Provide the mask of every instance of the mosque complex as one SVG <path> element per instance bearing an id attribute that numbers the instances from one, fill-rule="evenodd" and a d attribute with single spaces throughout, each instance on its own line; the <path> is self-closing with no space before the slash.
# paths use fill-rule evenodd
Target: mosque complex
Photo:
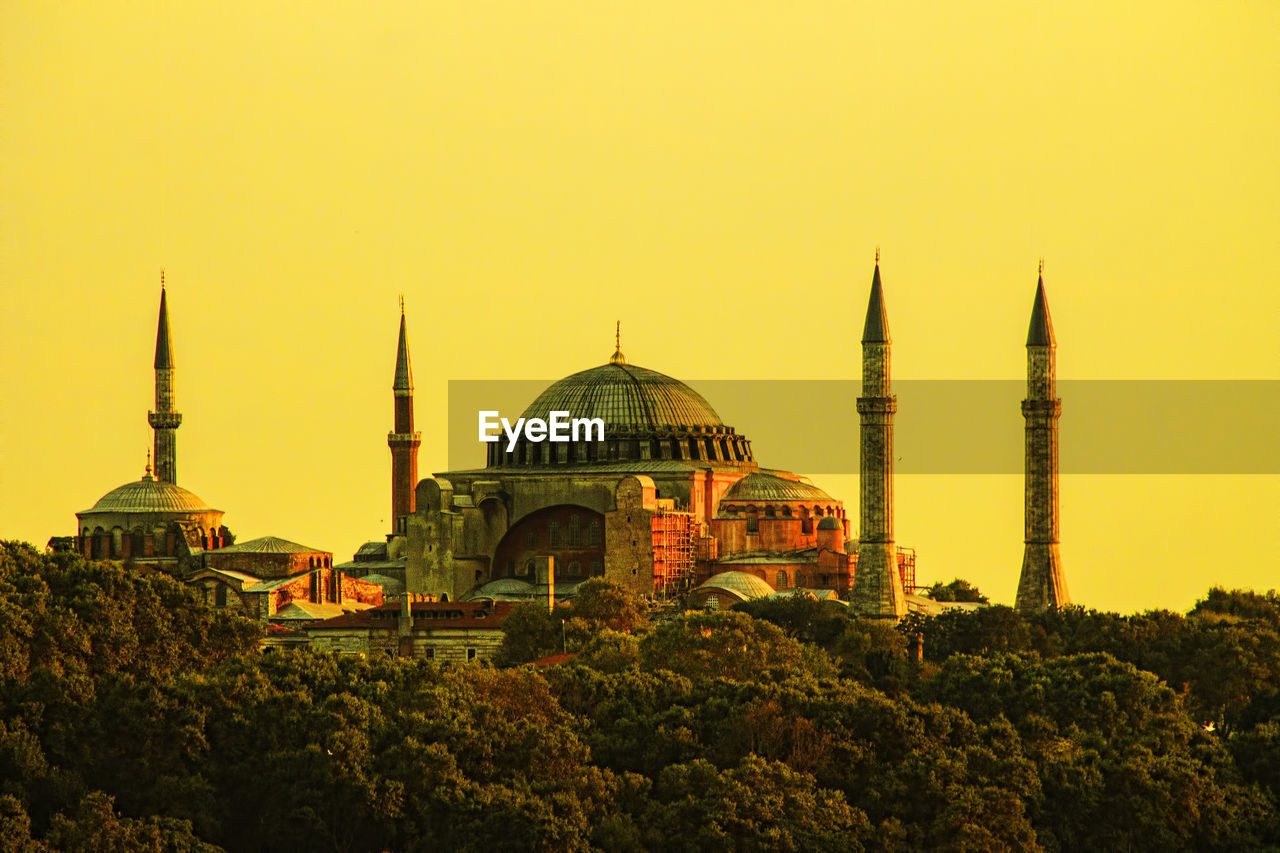
<path id="1" fill-rule="evenodd" d="M 677 379 L 628 362 L 619 339 L 607 363 L 572 374 L 547 387 L 523 412 L 525 422 L 554 420 L 556 413 L 603 422 L 603 432 L 552 442 L 521 432 L 486 445 L 485 467 L 443 472 L 418 480 L 417 456 L 423 436 L 415 429 L 412 370 L 402 302 L 393 384 L 391 533 L 360 548 L 349 563 L 334 564 L 331 553 L 273 537 L 237 544 L 217 511 L 177 483 L 177 432 L 182 419 L 175 406 L 175 365 L 163 276 L 155 356 L 154 463 L 142 478 L 112 490 L 77 516 L 77 535 L 51 540 L 52 546 L 169 572 L 203 590 L 211 605 L 234 606 L 266 621 L 291 608 L 300 625 L 357 624 L 356 614 L 398 599 L 418 617 L 420 602 L 504 602 L 571 598 L 579 582 L 599 576 L 641 596 L 713 609 L 764 595 L 801 592 L 845 602 L 860 616 L 900 620 L 909 610 L 936 611 L 938 604 L 917 593 L 914 551 L 896 544 L 893 499 L 894 421 L 898 410 L 891 379 L 891 337 L 878 256 L 862 333 L 862 391 L 859 399 L 860 491 L 856 531 L 843 503 L 797 474 L 760 465 L 746 436 L 725 422 L 697 391 Z M 1062 405 L 1056 394 L 1056 343 L 1040 270 L 1026 345 L 1024 557 L 1017 586 L 1016 609 L 1027 614 L 1070 604 L 1058 547 L 1058 423 Z"/>

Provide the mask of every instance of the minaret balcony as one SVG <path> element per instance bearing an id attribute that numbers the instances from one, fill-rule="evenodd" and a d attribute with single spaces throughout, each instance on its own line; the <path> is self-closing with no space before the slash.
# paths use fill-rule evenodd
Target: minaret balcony
<path id="1" fill-rule="evenodd" d="M 148 420 L 151 427 L 157 429 L 174 429 L 180 426 L 182 415 L 176 412 L 154 412 L 148 411 Z"/>

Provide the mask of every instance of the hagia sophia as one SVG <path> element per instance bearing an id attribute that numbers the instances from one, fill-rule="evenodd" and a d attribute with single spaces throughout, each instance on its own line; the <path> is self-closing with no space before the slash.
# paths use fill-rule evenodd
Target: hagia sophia
<path id="1" fill-rule="evenodd" d="M 112 490 L 77 516 L 77 534 L 49 543 L 81 554 L 169 572 L 204 591 L 211 605 L 235 607 L 260 620 L 304 626 L 314 638 L 328 627 L 374 635 L 379 614 L 414 623 L 447 612 L 483 633 L 485 614 L 509 611 L 511 601 L 569 599 L 581 581 L 599 576 L 647 598 L 713 608 L 764 595 L 803 593 L 844 602 L 861 616 L 899 619 L 909 611 L 938 609 L 915 585 L 915 553 L 895 541 L 893 499 L 893 434 L 897 403 L 892 388 L 888 314 L 877 256 L 862 334 L 863 368 L 859 409 L 860 489 L 856 529 L 843 502 L 794 473 L 761 465 L 744 433 L 722 421 L 709 401 L 679 380 L 629 362 L 619 336 L 607 363 L 571 374 L 547 387 L 522 413 L 526 420 L 561 412 L 605 422 L 604 441 L 536 442 L 525 438 L 488 444 L 485 467 L 443 472 L 418 480 L 417 455 L 423 438 L 414 425 L 413 380 L 403 302 L 393 377 L 393 427 L 390 432 L 392 531 L 363 545 L 349 562 L 335 564 L 331 553 L 272 536 L 237 544 L 220 512 L 177 483 L 175 366 L 163 276 L 155 355 L 155 409 L 147 414 L 154 433 L 154 475 L 150 459 L 143 477 Z M 1070 603 L 1058 549 L 1058 418 L 1054 335 L 1041 273 L 1036 288 L 1028 337 L 1027 399 L 1021 404 L 1025 425 L 1025 537 L 1015 607 L 1025 614 Z"/>

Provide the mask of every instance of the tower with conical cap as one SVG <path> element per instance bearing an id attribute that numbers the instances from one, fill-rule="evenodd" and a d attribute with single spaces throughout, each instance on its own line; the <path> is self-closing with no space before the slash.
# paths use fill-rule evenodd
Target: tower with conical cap
<path id="1" fill-rule="evenodd" d="M 894 537 L 893 488 L 893 424 L 897 403 L 891 389 L 891 346 L 877 252 L 875 268 L 862 340 L 863 370 L 862 394 L 856 402 L 860 418 L 860 534 L 856 568 L 850 599 L 854 611 L 860 616 L 899 619 L 906 614 L 906 602 L 901 575 L 898 570 Z"/>
<path id="2" fill-rule="evenodd" d="M 154 432 L 154 458 L 156 479 L 161 482 L 176 484 L 176 431 L 181 422 L 181 414 L 174 410 L 175 402 L 173 346 L 167 309 L 167 298 L 164 271 L 161 275 L 162 290 L 160 304 L 154 363 L 155 377 L 155 410 L 148 413 L 148 421 Z"/>
<path id="3" fill-rule="evenodd" d="M 392 458 L 392 533 L 401 532 L 401 519 L 415 511 L 415 488 L 417 484 L 417 457 L 422 435 L 414 430 L 413 401 L 413 383 L 408 348 L 403 298 L 400 305 L 401 313 L 393 388 L 394 410 L 394 429 L 387 435 Z"/>
<path id="4" fill-rule="evenodd" d="M 1056 343 L 1043 283 L 1043 270 L 1041 266 L 1027 340 L 1027 397 L 1022 403 L 1025 426 L 1025 549 L 1015 605 L 1021 614 L 1031 614 L 1068 605 L 1070 601 L 1062 568 L 1059 550 L 1059 477 L 1058 424 L 1061 412 L 1061 401 L 1056 395 Z"/>

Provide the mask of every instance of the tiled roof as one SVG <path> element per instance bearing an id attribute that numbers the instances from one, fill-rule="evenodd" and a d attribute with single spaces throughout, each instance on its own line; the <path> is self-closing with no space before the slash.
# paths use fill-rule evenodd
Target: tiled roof
<path id="1" fill-rule="evenodd" d="M 416 629 L 449 629 L 498 628 L 514 608 L 514 604 L 507 602 L 412 602 L 411 609 Z M 394 630 L 397 626 L 401 607 L 401 601 L 393 601 L 358 612 L 334 617 L 307 627 L 308 631 L 336 629 L 387 628 Z"/>
<path id="2" fill-rule="evenodd" d="M 313 553 L 328 554 L 329 552 L 319 549 L 312 548 L 287 540 L 271 536 L 267 536 L 235 544 L 218 550 L 218 553 L 272 553 L 276 554 L 293 553 Z"/>

